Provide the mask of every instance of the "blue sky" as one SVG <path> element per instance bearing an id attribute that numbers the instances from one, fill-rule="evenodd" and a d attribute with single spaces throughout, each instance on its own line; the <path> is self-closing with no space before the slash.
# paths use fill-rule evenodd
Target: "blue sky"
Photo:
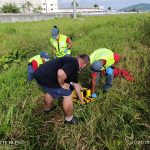
<path id="1" fill-rule="evenodd" d="M 121 9 L 119 8 L 122 8 L 132 5 L 140 3 L 149 3 L 150 5 L 150 0 L 76 0 L 79 5 L 79 7 L 91 7 L 95 4 L 97 4 L 101 6 L 105 6 L 105 8 L 109 7 L 110 6 L 115 9 L 117 8 Z M 59 7 L 70 7 L 70 5 L 73 0 L 58 0 Z"/>

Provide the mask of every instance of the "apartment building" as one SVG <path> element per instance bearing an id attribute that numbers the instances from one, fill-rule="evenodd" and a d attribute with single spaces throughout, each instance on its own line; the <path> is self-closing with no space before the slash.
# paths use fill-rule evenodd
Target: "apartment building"
<path id="1" fill-rule="evenodd" d="M 8 3 L 12 3 L 19 7 L 20 8 L 22 8 L 22 5 L 26 3 L 28 1 L 32 3 L 34 9 L 35 8 L 39 6 L 41 6 L 43 8 L 42 13 L 49 13 L 58 12 L 58 1 L 56 0 L 0 0 L 0 6 L 1 8 L 4 4 Z"/>

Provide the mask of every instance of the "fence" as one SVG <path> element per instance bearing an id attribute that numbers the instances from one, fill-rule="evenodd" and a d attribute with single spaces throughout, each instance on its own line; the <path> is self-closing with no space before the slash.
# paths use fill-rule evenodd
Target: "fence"
<path id="1" fill-rule="evenodd" d="M 47 20 L 56 18 L 67 17 L 72 17 L 72 14 L 62 13 L 48 14 L 36 13 L 38 14 L 34 13 L 36 14 L 0 14 L 0 23 L 7 22 L 27 22 L 34 21 Z"/>

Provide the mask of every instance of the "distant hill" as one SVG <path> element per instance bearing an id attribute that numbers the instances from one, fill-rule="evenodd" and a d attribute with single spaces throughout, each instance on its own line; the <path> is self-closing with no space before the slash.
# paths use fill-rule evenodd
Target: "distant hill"
<path id="1" fill-rule="evenodd" d="M 120 11 L 150 11 L 150 4 L 146 3 L 139 3 L 141 4 L 132 5 L 128 7 L 118 10 Z"/>

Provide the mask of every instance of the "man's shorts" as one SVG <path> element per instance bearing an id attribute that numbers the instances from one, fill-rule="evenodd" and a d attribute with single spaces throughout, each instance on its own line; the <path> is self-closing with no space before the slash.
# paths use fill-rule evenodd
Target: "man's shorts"
<path id="1" fill-rule="evenodd" d="M 72 90 L 69 90 L 61 88 L 50 88 L 40 85 L 43 89 L 43 90 L 49 94 L 55 99 L 57 99 L 64 96 L 70 96 L 72 92 Z"/>

